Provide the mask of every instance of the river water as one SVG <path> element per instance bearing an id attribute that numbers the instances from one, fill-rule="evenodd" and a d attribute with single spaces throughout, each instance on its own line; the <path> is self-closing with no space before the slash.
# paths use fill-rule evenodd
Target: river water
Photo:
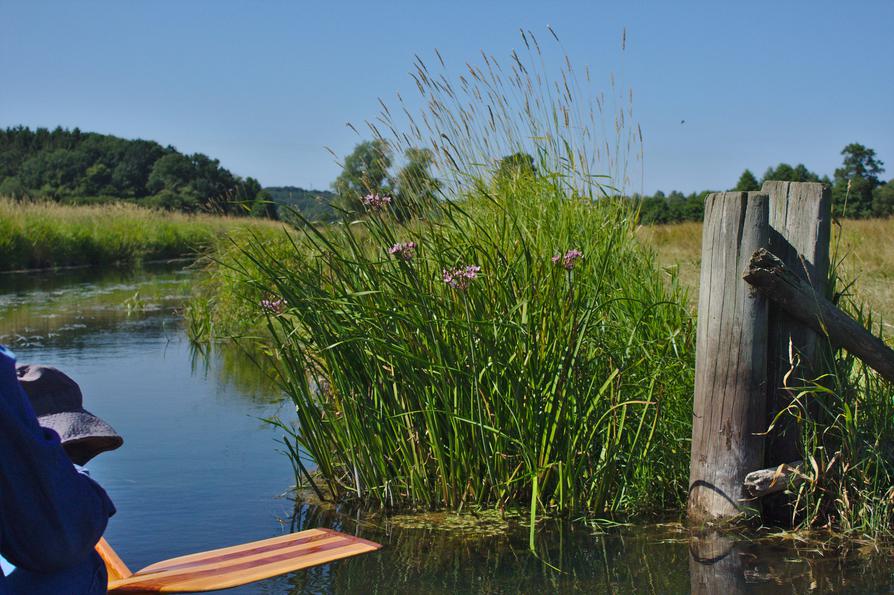
<path id="1" fill-rule="evenodd" d="M 196 276 L 191 270 L 171 264 L 147 266 L 139 271 L 76 271 L 0 275 L 0 342 L 9 345 L 21 361 L 60 367 L 81 385 L 87 409 L 109 421 L 126 439 L 122 449 L 101 455 L 88 465 L 94 478 L 106 488 L 118 508 L 105 535 L 132 570 L 169 557 L 274 536 L 291 530 L 327 526 L 378 541 L 386 546 L 378 552 L 227 591 L 233 593 L 545 593 L 576 592 L 619 593 L 736 593 L 817 592 L 890 593 L 894 588 L 891 556 L 857 543 L 844 552 L 816 542 L 719 538 L 693 541 L 676 522 L 599 529 L 573 523 L 545 524 L 538 529 L 538 555 L 527 550 L 527 531 L 519 522 L 495 523 L 483 518 L 445 515 L 382 517 L 353 515 L 294 502 L 292 468 L 279 443 L 281 433 L 262 420 L 275 417 L 291 423 L 294 415 L 273 386 L 238 352 L 219 349 L 204 354 L 191 347 L 183 330 L 180 311 Z"/>

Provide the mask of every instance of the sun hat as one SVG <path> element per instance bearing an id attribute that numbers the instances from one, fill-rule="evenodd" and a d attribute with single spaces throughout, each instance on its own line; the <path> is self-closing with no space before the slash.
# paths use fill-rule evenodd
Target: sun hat
<path id="1" fill-rule="evenodd" d="M 23 364 L 15 367 L 19 382 L 27 394 L 41 426 L 55 431 L 60 437 L 63 446 L 76 464 L 82 465 L 100 453 L 118 448 L 123 444 L 123 438 L 106 422 L 84 409 L 82 392 L 77 384 L 70 377 L 53 367 Z"/>

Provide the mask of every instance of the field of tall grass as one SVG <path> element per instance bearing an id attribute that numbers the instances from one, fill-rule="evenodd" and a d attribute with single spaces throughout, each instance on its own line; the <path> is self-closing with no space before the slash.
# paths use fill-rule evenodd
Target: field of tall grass
<path id="1" fill-rule="evenodd" d="M 887 219 L 843 220 L 833 226 L 833 245 L 837 247 L 837 274 L 840 279 L 854 282 L 849 291 L 848 300 L 873 311 L 882 321 L 890 337 L 894 339 L 894 240 L 894 218 Z M 701 252 L 702 225 L 699 221 L 679 224 L 644 226 L 637 230 L 638 237 L 655 251 L 657 261 L 662 268 L 672 269 L 679 280 L 689 291 L 690 300 L 693 305 L 697 303 Z"/>
<path id="2" fill-rule="evenodd" d="M 194 256 L 211 249 L 219 240 L 235 230 L 252 229 L 261 234 L 280 228 L 281 224 L 244 218 L 224 217 L 205 215 L 190 215 L 150 210 L 127 204 L 117 204 L 97 206 L 69 206 L 52 203 L 18 202 L 12 199 L 0 197 L 0 270 L 15 270 L 88 265 L 102 265 Z"/>

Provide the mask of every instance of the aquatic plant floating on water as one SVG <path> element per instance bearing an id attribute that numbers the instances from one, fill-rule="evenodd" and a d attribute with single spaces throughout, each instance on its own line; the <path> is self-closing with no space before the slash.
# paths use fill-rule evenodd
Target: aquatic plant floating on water
<path id="1" fill-rule="evenodd" d="M 572 270 L 576 264 L 583 256 L 582 252 L 576 249 L 572 249 L 567 251 L 564 255 L 557 254 L 552 257 L 552 262 L 557 265 L 561 264 L 566 270 Z"/>
<path id="2" fill-rule="evenodd" d="M 478 265 L 468 265 L 466 266 L 458 267 L 450 270 L 446 269 L 442 272 L 442 279 L 448 285 L 453 288 L 462 290 L 466 289 L 469 285 L 477 276 L 481 269 Z"/>
<path id="3" fill-rule="evenodd" d="M 406 261 L 410 261 L 413 257 L 417 244 L 414 242 L 408 242 L 404 243 L 396 243 L 388 249 L 388 253 L 391 255 Z"/>

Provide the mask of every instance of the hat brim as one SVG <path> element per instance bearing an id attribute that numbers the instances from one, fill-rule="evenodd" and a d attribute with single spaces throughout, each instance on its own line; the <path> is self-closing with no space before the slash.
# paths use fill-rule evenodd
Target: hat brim
<path id="1" fill-rule="evenodd" d="M 79 411 L 62 412 L 38 417 L 39 424 L 43 427 L 51 429 L 59 435 L 62 445 L 67 447 L 77 445 L 79 451 L 88 453 L 86 457 L 88 460 L 103 452 L 116 449 L 123 444 L 123 438 L 106 422 L 83 409 Z"/>

